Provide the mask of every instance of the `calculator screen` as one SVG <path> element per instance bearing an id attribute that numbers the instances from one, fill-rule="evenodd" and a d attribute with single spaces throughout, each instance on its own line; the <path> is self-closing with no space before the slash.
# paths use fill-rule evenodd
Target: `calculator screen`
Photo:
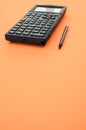
<path id="1" fill-rule="evenodd" d="M 63 9 L 59 8 L 55 8 L 43 7 L 38 7 L 33 11 L 39 11 L 46 12 L 50 12 L 61 13 L 59 12 Z"/>

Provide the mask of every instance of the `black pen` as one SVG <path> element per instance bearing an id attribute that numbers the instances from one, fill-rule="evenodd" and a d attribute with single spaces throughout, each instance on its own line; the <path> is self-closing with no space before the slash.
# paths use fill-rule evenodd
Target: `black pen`
<path id="1" fill-rule="evenodd" d="M 69 27 L 70 26 L 66 25 L 63 31 L 62 36 L 59 43 L 58 48 L 60 49 L 62 46 L 66 35 Z"/>

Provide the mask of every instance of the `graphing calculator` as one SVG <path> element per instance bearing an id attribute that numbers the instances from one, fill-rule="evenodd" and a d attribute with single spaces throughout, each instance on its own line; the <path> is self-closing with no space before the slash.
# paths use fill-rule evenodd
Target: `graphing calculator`
<path id="1" fill-rule="evenodd" d="M 65 13 L 67 8 L 66 6 L 62 6 L 46 5 L 36 5 L 28 12 L 27 13 L 27 14 L 20 19 L 21 20 L 17 22 L 5 35 L 6 40 L 14 42 L 27 43 L 33 44 L 40 45 L 44 46 L 52 33 L 56 26 L 59 22 Z"/>

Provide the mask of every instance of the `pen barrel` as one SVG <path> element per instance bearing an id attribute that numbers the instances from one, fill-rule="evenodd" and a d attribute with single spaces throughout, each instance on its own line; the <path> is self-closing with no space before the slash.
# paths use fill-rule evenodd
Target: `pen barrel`
<path id="1" fill-rule="evenodd" d="M 60 41 L 60 42 L 64 42 L 62 41 L 64 40 L 69 27 L 67 26 L 66 26 L 63 32 L 62 37 Z"/>
<path id="2" fill-rule="evenodd" d="M 69 27 L 70 26 L 66 25 L 62 34 L 62 36 L 59 43 L 59 47 L 60 49 L 62 45 L 64 40 Z"/>

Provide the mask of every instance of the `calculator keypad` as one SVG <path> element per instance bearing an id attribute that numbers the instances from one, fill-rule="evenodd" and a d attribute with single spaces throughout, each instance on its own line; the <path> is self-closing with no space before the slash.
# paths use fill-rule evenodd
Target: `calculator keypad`
<path id="1" fill-rule="evenodd" d="M 46 13 L 34 12 L 30 12 L 28 13 L 14 26 L 9 32 L 9 34 L 16 35 L 25 36 L 40 37 L 44 37 L 47 32 L 53 24 L 56 19 L 57 19 L 58 15 L 59 14 L 50 13 Z"/>

